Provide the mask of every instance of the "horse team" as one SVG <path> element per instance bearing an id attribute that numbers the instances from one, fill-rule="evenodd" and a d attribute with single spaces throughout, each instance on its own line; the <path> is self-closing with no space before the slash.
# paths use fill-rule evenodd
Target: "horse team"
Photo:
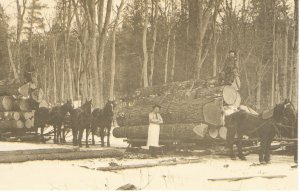
<path id="1" fill-rule="evenodd" d="M 97 108 L 92 111 L 92 100 L 88 100 L 80 107 L 74 109 L 71 101 L 67 101 L 66 103 L 61 106 L 56 106 L 50 109 L 45 107 L 36 108 L 34 123 L 37 132 L 39 127 L 41 130 L 41 137 L 44 138 L 44 128 L 48 125 L 53 126 L 54 130 L 54 143 L 65 143 L 65 135 L 66 129 L 61 129 L 66 116 L 68 112 L 70 116 L 70 127 L 72 131 L 73 139 L 73 145 L 76 146 L 82 147 L 82 141 L 84 130 L 86 134 L 86 147 L 89 147 L 88 138 L 91 132 L 92 134 L 92 144 L 95 144 L 94 136 L 98 129 L 100 130 L 101 146 L 104 146 L 104 137 L 107 132 L 107 146 L 110 146 L 110 132 L 114 114 L 115 102 L 113 101 L 108 101 L 103 109 Z"/>
<path id="2" fill-rule="evenodd" d="M 233 148 L 234 143 L 236 143 L 238 150 L 238 157 L 242 160 L 246 159 L 242 152 L 242 139 L 243 135 L 259 137 L 260 143 L 259 161 L 262 163 L 269 163 L 270 159 L 270 146 L 276 134 L 282 133 L 282 136 L 287 137 L 297 137 L 297 114 L 292 104 L 289 100 L 286 100 L 282 103 L 278 104 L 273 108 L 271 117 L 265 119 L 260 115 L 253 115 L 242 110 L 225 117 L 225 125 L 228 129 L 227 136 L 227 143 L 230 150 L 229 154 L 232 159 L 236 158 Z M 81 147 L 82 145 L 82 137 L 85 130 L 86 136 L 86 147 L 89 147 L 88 138 L 90 133 L 92 133 L 92 144 L 95 144 L 94 135 L 99 128 L 101 140 L 101 146 L 104 146 L 104 137 L 106 131 L 107 139 L 107 146 L 110 146 L 110 134 L 114 113 L 114 109 L 116 105 L 114 101 L 108 101 L 103 109 L 97 108 L 92 111 L 92 100 L 88 100 L 80 107 L 73 110 L 72 102 L 68 101 L 61 106 L 50 109 L 43 107 L 37 109 L 35 115 L 35 122 L 34 122 L 36 129 L 41 128 L 41 134 L 43 139 L 43 132 L 46 124 L 54 126 L 54 143 L 61 143 L 65 142 L 65 129 L 62 129 L 62 124 L 67 113 L 70 113 L 70 128 L 72 129 L 73 139 L 73 145 Z M 295 159 L 297 156 L 297 147 L 295 150 Z M 238 138 L 234 139 L 237 133 Z"/>

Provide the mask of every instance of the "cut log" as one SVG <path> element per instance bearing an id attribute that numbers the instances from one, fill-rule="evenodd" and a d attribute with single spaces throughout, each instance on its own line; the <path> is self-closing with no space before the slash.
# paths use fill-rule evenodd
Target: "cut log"
<path id="1" fill-rule="evenodd" d="M 210 137 L 215 139 L 216 137 L 217 139 L 218 133 L 218 129 L 216 128 L 211 127 L 210 129 L 209 127 L 209 135 Z"/>
<path id="2" fill-rule="evenodd" d="M 33 112 L 23 112 L 22 115 L 25 120 L 30 119 L 33 117 Z"/>
<path id="3" fill-rule="evenodd" d="M 103 171 L 112 171 L 128 169 L 146 168 L 147 167 L 164 166 L 183 164 L 199 163 L 203 162 L 203 159 L 191 159 L 179 160 L 173 159 L 171 160 L 163 161 L 155 163 L 146 163 L 142 164 L 124 165 L 120 165 L 108 167 L 100 167 L 96 168 L 96 170 Z"/>
<path id="4" fill-rule="evenodd" d="M 0 112 L 1 119 L 8 120 L 19 120 L 21 116 L 19 112 Z"/>
<path id="5" fill-rule="evenodd" d="M 0 96 L 0 111 L 11 111 L 13 108 L 13 98 L 10 96 Z"/>
<path id="6" fill-rule="evenodd" d="M 18 155 L 0 156 L 0 163 L 11 163 L 22 162 L 38 160 L 70 160 L 83 159 L 98 158 L 102 158 L 119 157 L 123 156 L 123 151 L 114 149 L 107 149 L 103 150 L 86 150 L 70 152 L 60 153 L 50 153 L 32 154 L 22 155 L 24 154 Z"/>
<path id="7" fill-rule="evenodd" d="M 31 105 L 30 99 L 17 99 L 16 101 L 15 99 L 14 106 L 14 110 L 19 111 L 24 111 L 22 112 L 29 111 L 30 111 L 34 108 Z"/>
<path id="8" fill-rule="evenodd" d="M 13 84 L 5 83 L 0 83 L 0 96 L 13 95 L 19 95 L 18 90 L 21 85 L 20 83 L 11 83 Z"/>
<path id="9" fill-rule="evenodd" d="M 26 122 L 24 124 L 25 128 L 29 129 L 33 127 L 33 123 L 32 119 L 28 119 L 24 121 Z"/>
<path id="10" fill-rule="evenodd" d="M 0 156 L 7 156 L 24 155 L 31 155 L 46 154 L 59 153 L 63 153 L 79 151 L 79 147 L 75 147 L 73 148 L 53 148 L 35 149 L 18 150 L 8 151 L 0 151 Z"/>
<path id="11" fill-rule="evenodd" d="M 15 129 L 13 128 L 17 129 L 21 129 L 24 128 L 24 123 L 20 120 L 4 120 L 0 121 L 0 129 L 12 129 L 10 128 Z"/>
<path id="12" fill-rule="evenodd" d="M 187 141 L 200 140 L 204 138 L 206 129 L 202 129 L 202 133 L 198 134 L 193 130 L 197 129 L 199 132 L 199 124 L 162 124 L 160 130 L 160 136 L 159 134 L 160 139 L 172 139 L 176 140 Z M 148 125 L 143 125 L 139 126 L 136 126 L 118 127 L 113 130 L 113 136 L 118 138 L 141 139 L 147 139 L 148 131 Z"/>
<path id="13" fill-rule="evenodd" d="M 227 134 L 227 128 L 223 126 L 219 129 L 219 137 L 224 140 L 226 140 Z"/>
<path id="14" fill-rule="evenodd" d="M 259 177 L 264 178 L 270 179 L 275 178 L 283 178 L 287 176 L 285 175 L 272 175 L 268 176 L 263 175 L 259 176 L 253 176 L 237 177 L 221 178 L 207 179 L 210 181 L 237 181 L 246 179 L 257 178 Z"/>
<path id="15" fill-rule="evenodd" d="M 161 104 L 161 115 L 163 119 L 165 124 L 186 123 L 195 123 L 208 122 L 204 120 L 203 110 L 203 106 L 208 103 L 209 103 L 215 99 L 213 97 L 209 98 L 200 98 L 196 99 L 179 101 L 167 101 Z M 127 107 L 120 109 L 117 113 L 117 119 L 118 125 L 123 126 L 128 126 L 145 125 L 149 124 L 148 115 L 152 110 L 153 105 L 159 101 L 153 101 L 153 103 L 151 104 L 136 105 L 131 107 Z M 220 120 L 215 120 L 211 123 L 220 124 Z M 217 101 L 211 105 L 219 105 Z M 218 116 L 218 114 L 213 114 L 214 118 Z M 216 108 L 220 106 L 215 106 Z M 215 112 L 216 110 L 212 111 Z"/>

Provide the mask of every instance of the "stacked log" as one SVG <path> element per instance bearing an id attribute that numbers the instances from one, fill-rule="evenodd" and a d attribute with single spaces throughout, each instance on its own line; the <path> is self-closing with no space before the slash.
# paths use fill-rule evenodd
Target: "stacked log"
<path id="1" fill-rule="evenodd" d="M 160 130 L 160 139 L 171 139 L 185 141 L 191 141 L 200 140 L 204 138 L 207 134 L 207 126 L 199 126 L 199 124 L 162 124 Z M 142 125 L 138 126 L 120 127 L 114 129 L 113 131 L 113 135 L 118 138 L 121 138 L 126 137 L 129 139 L 147 139 L 148 129 L 148 125 Z"/>
<path id="2" fill-rule="evenodd" d="M 132 96 L 121 99 L 121 103 L 119 103 L 116 115 L 117 122 L 120 127 L 114 129 L 113 134 L 115 137 L 133 139 L 147 139 L 149 121 L 148 116 L 151 111 L 153 106 L 157 104 L 161 106 L 160 113 L 164 122 L 161 126 L 160 133 L 160 139 L 165 140 L 172 139 L 170 140 L 193 141 L 198 141 L 208 137 L 217 139 L 219 128 L 222 124 L 221 111 L 223 103 L 222 96 L 223 86 L 219 86 L 211 85 L 205 81 L 199 81 L 194 81 L 176 82 L 169 84 L 138 89 L 134 92 Z"/>
<path id="3" fill-rule="evenodd" d="M 13 109 L 13 98 L 9 96 L 0 96 L 0 111 L 9 111 Z"/>
<path id="4" fill-rule="evenodd" d="M 0 129 L 20 129 L 24 128 L 24 122 L 20 120 L 1 120 L 0 123 Z"/>

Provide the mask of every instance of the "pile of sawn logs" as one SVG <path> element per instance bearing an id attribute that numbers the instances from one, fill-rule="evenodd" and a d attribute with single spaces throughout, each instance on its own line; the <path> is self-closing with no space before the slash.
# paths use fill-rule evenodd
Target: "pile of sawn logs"
<path id="1" fill-rule="evenodd" d="M 222 97 L 222 86 L 216 86 L 205 81 L 187 81 L 183 82 L 175 82 L 170 84 L 166 84 L 162 86 L 155 86 L 139 89 L 131 96 L 121 100 L 118 106 L 116 118 L 120 127 L 113 130 L 113 135 L 118 138 L 146 139 L 149 122 L 148 115 L 152 110 L 153 105 L 157 104 L 161 106 L 160 112 L 162 116 L 164 123 L 161 127 L 160 132 L 160 139 L 171 139 L 191 141 L 196 140 L 200 140 L 210 135 L 213 137 L 218 137 L 218 129 L 216 128 L 222 125 L 221 113 Z M 208 121 L 207 123 L 207 118 L 213 118 Z"/>
<path id="2" fill-rule="evenodd" d="M 25 128 L 29 129 L 33 127 L 33 121 L 34 123 L 32 108 L 31 109 L 30 99 L 24 99 L 20 98 L 16 99 L 11 96 L 0 96 L 0 129 L 21 129 Z"/>

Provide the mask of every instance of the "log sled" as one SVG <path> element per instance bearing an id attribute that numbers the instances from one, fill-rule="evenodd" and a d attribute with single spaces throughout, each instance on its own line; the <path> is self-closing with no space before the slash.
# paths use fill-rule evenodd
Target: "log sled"
<path id="1" fill-rule="evenodd" d="M 161 105 L 160 113 L 164 122 L 161 126 L 160 131 L 160 140 L 179 140 L 189 142 L 195 142 L 203 140 L 208 140 L 215 139 L 226 140 L 227 129 L 224 125 L 224 119 L 223 115 L 227 115 L 242 109 L 253 114 L 258 115 L 254 110 L 247 106 L 241 105 L 241 97 L 234 87 L 228 85 L 224 86 L 217 85 L 215 81 L 207 81 L 200 80 L 196 81 L 174 82 L 173 83 L 137 89 L 132 95 L 120 99 L 116 115 L 117 122 L 120 127 L 113 129 L 113 135 L 118 138 L 126 138 L 129 140 L 147 139 L 147 132 L 149 123 L 148 114 L 152 111 L 152 107 L 156 104 Z"/>

